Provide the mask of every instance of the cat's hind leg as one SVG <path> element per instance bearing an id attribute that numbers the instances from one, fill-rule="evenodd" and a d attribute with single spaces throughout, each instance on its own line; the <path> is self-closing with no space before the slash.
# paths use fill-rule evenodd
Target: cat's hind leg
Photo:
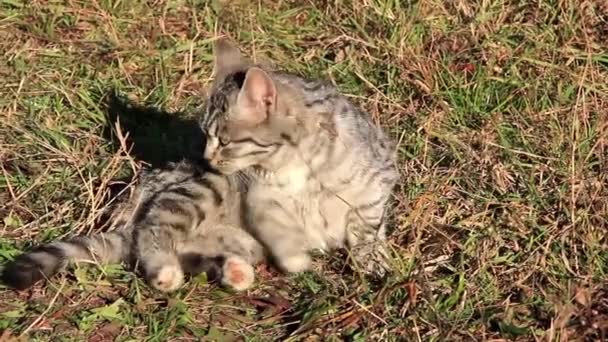
<path id="1" fill-rule="evenodd" d="M 176 255 L 172 253 L 157 253 L 144 262 L 145 266 L 144 267 L 147 282 L 153 287 L 163 292 L 171 292 L 180 288 L 184 283 L 184 273 L 180 263 Z"/>
<path id="2" fill-rule="evenodd" d="M 171 234 L 172 230 L 160 224 L 154 225 L 150 224 L 144 228 L 136 231 L 135 246 L 135 257 L 138 268 L 142 270 L 147 283 L 151 286 L 163 292 L 171 292 L 176 290 L 183 285 L 185 276 L 175 249 L 175 245 L 176 237 Z"/>
<path id="3" fill-rule="evenodd" d="M 221 281 L 223 285 L 230 287 L 238 291 L 242 291 L 247 289 L 253 285 L 255 277 L 254 267 L 241 257 L 233 255 L 226 258 L 222 268 L 222 277 Z"/>

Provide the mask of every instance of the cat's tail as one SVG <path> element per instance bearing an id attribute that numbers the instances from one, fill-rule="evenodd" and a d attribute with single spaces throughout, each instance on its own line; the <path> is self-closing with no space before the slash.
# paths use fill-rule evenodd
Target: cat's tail
<path id="1" fill-rule="evenodd" d="M 79 236 L 69 239 L 57 241 L 38 246 L 27 252 L 18 256 L 12 261 L 6 264 L 2 271 L 1 280 L 6 285 L 19 290 L 27 289 L 39 281 L 50 277 L 65 268 L 71 262 L 87 262 L 101 264 L 119 263 L 126 260 L 130 254 L 130 235 L 124 230 L 120 230 L 88 236 Z"/>

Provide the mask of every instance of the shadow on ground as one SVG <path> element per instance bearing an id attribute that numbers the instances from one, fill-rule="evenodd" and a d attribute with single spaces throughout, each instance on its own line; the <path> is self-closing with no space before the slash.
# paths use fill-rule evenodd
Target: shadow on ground
<path id="1" fill-rule="evenodd" d="M 116 135 L 115 123 L 119 121 L 123 135 L 128 136 L 127 141 L 131 150 L 130 153 L 135 159 L 149 164 L 153 167 L 163 167 L 169 162 L 178 162 L 184 160 L 201 163 L 205 144 L 205 136 L 196 119 L 184 118 L 183 113 L 177 112 L 173 113 L 167 112 L 155 107 L 137 104 L 115 91 L 111 91 L 106 100 L 106 119 L 107 125 L 104 129 L 103 136 L 113 142 L 116 149 L 121 145 Z"/>
<path id="2" fill-rule="evenodd" d="M 203 158 L 203 154 L 206 138 L 196 118 L 186 118 L 184 112 L 168 112 L 157 107 L 134 102 L 116 90 L 112 90 L 105 96 L 105 107 L 106 125 L 103 129 L 102 134 L 103 138 L 112 142 L 111 149 L 115 152 L 120 149 L 120 143 L 115 124 L 119 122 L 122 135 L 126 137 L 127 150 L 137 163 L 142 162 L 152 168 L 166 168 L 168 163 L 184 161 L 191 163 L 208 170 L 208 165 Z M 107 200 L 119 204 L 127 193 L 123 192 L 133 179 L 131 175 L 113 181 L 108 185 L 109 195 Z M 116 207 L 112 206 L 110 210 L 99 218 L 97 225 L 101 227 L 109 223 L 111 214 Z"/>

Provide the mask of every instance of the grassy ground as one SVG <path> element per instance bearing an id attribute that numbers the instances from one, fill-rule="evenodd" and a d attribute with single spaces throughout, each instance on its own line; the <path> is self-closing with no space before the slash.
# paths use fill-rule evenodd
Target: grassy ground
<path id="1" fill-rule="evenodd" d="M 153 164 L 185 155 L 199 144 L 192 126 L 208 85 L 211 69 L 211 39 L 219 32 L 230 34 L 248 54 L 303 75 L 330 79 L 362 106 L 397 140 L 402 181 L 395 194 L 393 243 L 397 273 L 384 283 L 370 282 L 343 269 L 339 255 L 327 257 L 311 273 L 285 277 L 261 265 L 258 286 L 244 294 L 231 293 L 196 279 L 175 295 L 164 296 L 149 290 L 138 278 L 119 267 L 82 268 L 20 293 L 0 287 L 0 341 L 23 336 L 32 341 L 183 340 L 325 340 L 395 340 L 428 341 L 519 340 L 566 341 L 607 339 L 608 329 L 608 46 L 608 4 L 600 0 L 454 0 L 264 1 L 260 2 L 95 0 L 91 1 L 0 0 L 0 259 L 9 259 L 33 244 L 70 233 L 96 231 L 99 214 L 117 188 L 146 162 Z M 129 154 L 123 139 L 127 134 L 138 143 Z M 115 128 L 116 113 L 121 119 L 122 129 Z M 109 96 L 113 90 L 126 99 Z"/>

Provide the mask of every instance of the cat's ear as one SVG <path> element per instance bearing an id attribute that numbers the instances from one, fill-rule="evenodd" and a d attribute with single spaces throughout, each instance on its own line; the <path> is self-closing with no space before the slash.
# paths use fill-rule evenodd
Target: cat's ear
<path id="1" fill-rule="evenodd" d="M 228 75 L 237 71 L 246 69 L 249 64 L 249 60 L 242 55 L 238 48 L 231 43 L 227 38 L 219 38 L 214 45 L 214 79 L 217 81 L 223 80 Z"/>
<path id="2" fill-rule="evenodd" d="M 247 72 L 241 89 L 237 98 L 238 116 L 237 120 L 246 122 L 250 124 L 256 124 L 265 120 L 267 116 L 275 111 L 277 99 L 277 92 L 275 84 L 266 72 L 259 68 L 255 67 L 251 67 Z"/>

